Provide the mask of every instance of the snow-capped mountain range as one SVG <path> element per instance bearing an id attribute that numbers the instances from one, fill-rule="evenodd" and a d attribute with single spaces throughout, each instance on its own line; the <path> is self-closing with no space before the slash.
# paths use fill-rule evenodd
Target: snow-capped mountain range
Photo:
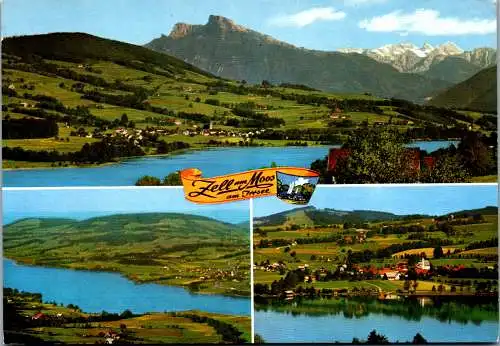
<path id="1" fill-rule="evenodd" d="M 342 53 L 354 53 L 366 55 L 380 62 L 388 63 L 401 72 L 412 72 L 410 73 L 424 72 L 430 69 L 433 65 L 442 61 L 449 57 L 461 58 L 470 63 L 480 68 L 485 68 L 495 63 L 496 59 L 496 50 L 492 48 L 477 48 L 471 51 L 465 51 L 452 42 L 448 42 L 435 46 L 425 43 L 421 48 L 411 43 L 404 42 L 397 44 L 389 44 L 375 49 L 347 48 L 337 50 Z"/>

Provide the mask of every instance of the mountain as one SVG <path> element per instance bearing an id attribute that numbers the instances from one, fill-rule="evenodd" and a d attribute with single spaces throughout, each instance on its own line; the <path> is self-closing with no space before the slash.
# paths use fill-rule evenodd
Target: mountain
<path id="1" fill-rule="evenodd" d="M 189 71 L 211 77 L 212 75 L 174 57 L 152 51 L 143 47 L 118 41 L 103 38 L 83 33 L 49 33 L 49 34 L 9 37 L 2 39 L 2 53 L 24 58 L 28 57 L 35 61 L 37 57 L 48 59 L 77 62 L 88 62 L 88 60 L 102 60 L 115 62 L 124 65 L 134 64 L 135 67 L 146 69 L 152 65 L 156 70 L 168 74 L 184 74 Z"/>
<path id="2" fill-rule="evenodd" d="M 79 221 L 65 218 L 28 218 L 19 220 L 4 226 L 4 242 L 7 246 L 11 236 L 20 231 L 27 233 L 35 232 L 39 230 L 45 232 L 39 236 L 48 237 L 57 235 L 58 229 L 63 228 L 65 237 L 73 234 L 82 236 L 82 242 L 90 242 L 95 235 L 98 239 L 100 233 L 108 235 L 112 234 L 121 235 L 123 244 L 129 242 L 128 235 L 133 237 L 135 233 L 144 235 L 148 234 L 148 238 L 155 239 L 165 236 L 170 237 L 184 237 L 189 234 L 196 238 L 223 239 L 231 232 L 244 238 L 248 231 L 248 224 L 240 226 L 227 223 L 203 216 L 178 213 L 141 213 L 139 214 L 120 214 L 95 217 Z M 204 232 L 200 233 L 196 230 L 204 226 Z M 88 232 L 91 237 L 85 237 Z"/>
<path id="3" fill-rule="evenodd" d="M 254 225 L 258 227 L 265 226 L 279 226 L 289 224 L 327 225 L 345 223 L 358 223 L 393 220 L 396 220 L 404 218 L 409 216 L 404 216 L 396 215 L 392 213 L 367 210 L 360 210 L 346 211 L 327 208 L 323 209 L 318 209 L 312 206 L 301 208 L 297 208 L 263 217 L 254 218 Z"/>
<path id="4" fill-rule="evenodd" d="M 496 50 L 492 48 L 477 48 L 471 51 L 465 51 L 452 42 L 448 42 L 441 45 L 433 46 L 427 43 L 420 47 L 410 43 L 389 44 L 375 49 L 349 48 L 340 49 L 337 51 L 350 54 L 354 53 L 367 56 L 377 61 L 391 65 L 399 71 L 407 73 L 419 73 L 431 79 L 439 79 L 455 83 L 460 82 L 470 77 L 479 71 L 494 64 L 496 60 Z"/>
<path id="5" fill-rule="evenodd" d="M 257 83 L 266 80 L 272 83 L 290 83 L 301 84 L 327 91 L 347 93 L 371 93 L 378 96 L 403 98 L 409 100 L 420 101 L 451 85 L 447 81 L 433 80 L 417 74 L 402 74 L 393 67 L 361 54 L 349 54 L 310 50 L 296 47 L 250 29 L 243 27 L 224 17 L 211 15 L 205 25 L 176 24 L 168 36 L 164 35 L 153 40 L 145 46 L 153 50 L 175 56 L 206 71 L 222 77 Z"/>
<path id="6" fill-rule="evenodd" d="M 434 97 L 428 103 L 431 105 L 442 107 L 451 107 L 461 109 L 466 109 L 487 112 L 496 113 L 497 109 L 497 67 L 493 66 L 483 70 L 476 74 L 472 77 L 448 89 Z"/>
<path id="7" fill-rule="evenodd" d="M 451 56 L 429 66 L 429 69 L 421 74 L 429 78 L 445 80 L 454 83 L 459 83 L 469 78 L 481 70 L 481 68 L 475 65 L 468 62 L 464 59 L 457 56 Z"/>

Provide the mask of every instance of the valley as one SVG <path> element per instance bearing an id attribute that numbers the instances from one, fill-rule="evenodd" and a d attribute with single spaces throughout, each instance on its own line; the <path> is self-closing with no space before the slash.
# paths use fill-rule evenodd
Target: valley
<path id="1" fill-rule="evenodd" d="M 340 145 L 346 141 L 354 130 L 361 128 L 388 129 L 402 133 L 408 140 L 460 138 L 469 130 L 488 135 L 494 131 L 493 116 L 480 112 L 445 109 L 382 96 L 370 88 L 360 91 L 345 89 L 341 92 L 324 91 L 288 81 L 275 82 L 271 77 L 254 83 L 244 80 L 229 80 L 218 77 L 170 56 L 141 47 L 79 33 L 55 33 L 51 34 L 6 38 L 3 42 L 3 106 L 4 122 L 3 157 L 4 169 L 82 167 L 115 163 L 124 158 L 154 155 L 171 155 L 208 147 L 301 146 Z"/>

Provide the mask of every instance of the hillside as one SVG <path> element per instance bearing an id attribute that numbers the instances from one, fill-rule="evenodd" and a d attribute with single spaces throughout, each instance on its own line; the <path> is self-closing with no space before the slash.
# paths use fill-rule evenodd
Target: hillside
<path id="1" fill-rule="evenodd" d="M 447 139 L 460 137 L 463 129 L 454 127 L 473 120 L 468 115 L 443 109 L 422 106 L 400 99 L 382 99 L 369 93 L 338 93 L 324 92 L 290 81 L 281 84 L 261 83 L 260 76 L 257 84 L 240 81 L 223 80 L 173 57 L 155 52 L 146 48 L 80 33 L 56 33 L 52 34 L 5 38 L 2 43 L 2 104 L 3 120 L 2 124 L 4 168 L 49 167 L 79 166 L 115 162 L 124 157 L 175 153 L 184 149 L 212 146 L 272 146 L 334 144 L 344 143 L 351 132 L 361 127 L 391 127 L 411 137 Z M 287 44 L 271 41 L 280 47 L 297 50 Z M 283 66 L 297 66 L 292 57 L 289 64 L 282 61 Z M 177 28 L 178 33 L 191 30 L 188 26 L 183 29 Z M 478 121 L 473 130 L 480 130 L 482 125 Z M 432 127 L 439 127 L 440 131 L 426 131 Z M 346 60 L 347 54 L 334 53 Z M 231 30 L 244 30 L 232 24 Z M 381 83 L 386 83 L 387 78 L 380 76 Z M 370 77 L 370 83 L 379 83 Z M 393 68 L 383 65 L 387 69 L 393 72 Z"/>
<path id="2" fill-rule="evenodd" d="M 152 64 L 157 71 L 170 73 L 172 76 L 177 73 L 184 74 L 186 70 L 207 76 L 211 75 L 193 66 L 173 57 L 164 54 L 160 54 L 133 44 L 102 38 L 84 33 L 49 33 L 51 34 L 12 37 L 8 37 L 2 40 L 2 52 L 20 57 L 31 58 L 36 60 L 36 56 L 46 59 L 69 61 L 80 63 L 84 63 L 90 60 L 98 60 L 111 61 L 123 65 L 138 63 L 137 67 L 142 67 L 147 68 Z"/>
<path id="3" fill-rule="evenodd" d="M 451 82 L 452 83 L 459 83 L 471 77 L 481 70 L 482 68 L 469 62 L 462 58 L 458 57 L 451 56 L 444 59 L 430 66 L 428 70 L 421 73 L 422 75 L 432 79 L 439 79 Z"/>
<path id="4" fill-rule="evenodd" d="M 144 214 L 125 214 L 97 217 L 81 221 L 62 219 L 24 219 L 5 226 L 3 234 L 4 256 L 26 264 L 68 268 L 110 271 L 117 271 L 135 281 L 142 282 L 156 282 L 167 284 L 187 286 L 193 289 L 217 293 L 246 294 L 249 288 L 248 265 L 249 256 L 248 225 L 244 228 L 205 217 L 174 213 L 148 213 Z M 206 277 L 201 288 L 200 276 Z M 222 272 L 219 276 L 214 275 L 218 269 Z M 232 282 L 236 278 L 240 282 Z"/>
<path id="5" fill-rule="evenodd" d="M 5 287 L 3 304 L 5 317 L 4 332 L 6 344 L 110 344 L 109 334 L 111 330 L 114 334 L 113 343 L 126 344 L 134 344 L 139 340 L 145 344 L 169 343 L 173 344 L 186 343 L 241 343 L 250 341 L 251 325 L 251 320 L 249 316 L 241 316 L 218 314 L 193 310 L 181 312 L 173 312 L 138 314 L 128 310 L 121 313 L 112 313 L 104 311 L 100 313 L 90 313 L 83 311 L 73 303 L 64 306 L 54 301 L 48 303 L 46 297 L 39 293 L 20 292 L 16 289 Z M 42 315 L 43 321 L 32 319 L 37 313 Z"/>
<path id="6" fill-rule="evenodd" d="M 430 105 L 441 107 L 451 107 L 461 109 L 466 109 L 485 112 L 497 112 L 497 67 L 493 66 L 479 72 L 472 77 L 452 87 L 432 98 L 429 102 Z"/>
<path id="7" fill-rule="evenodd" d="M 317 226 L 348 223 L 359 223 L 381 221 L 403 219 L 406 216 L 399 216 L 391 213 L 365 210 L 361 210 L 345 211 L 326 208 L 324 209 L 318 209 L 312 206 L 299 208 L 262 217 L 254 218 L 254 225 L 259 226 L 278 226 L 292 224 L 300 225 Z"/>
<path id="8" fill-rule="evenodd" d="M 146 47 L 175 56 L 200 68 L 219 76 L 236 80 L 245 80 L 251 83 L 260 83 L 263 79 L 275 83 L 296 83 L 331 92 L 360 93 L 368 92 L 383 97 L 396 97 L 416 101 L 420 101 L 436 92 L 449 86 L 448 82 L 430 79 L 414 74 L 402 74 L 391 66 L 376 61 L 364 55 L 316 51 L 298 48 L 286 43 L 276 40 L 271 37 L 238 25 L 226 18 L 211 15 L 205 25 L 176 24 L 168 36 L 163 35 L 145 45 Z"/>

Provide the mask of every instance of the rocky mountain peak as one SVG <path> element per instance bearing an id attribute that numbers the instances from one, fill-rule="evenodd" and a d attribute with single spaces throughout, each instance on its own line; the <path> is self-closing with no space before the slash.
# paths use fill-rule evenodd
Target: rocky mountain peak
<path id="1" fill-rule="evenodd" d="M 216 15 L 210 15 L 207 23 L 206 26 L 211 27 L 215 27 L 223 31 L 230 31 L 245 32 L 249 30 L 247 29 L 242 26 L 238 25 L 230 19 L 222 16 Z"/>
<path id="2" fill-rule="evenodd" d="M 464 51 L 454 43 L 449 41 L 445 43 L 440 45 L 435 49 L 440 53 L 446 55 L 453 55 L 462 54 Z"/>
<path id="3" fill-rule="evenodd" d="M 171 31 L 169 35 L 170 38 L 177 39 L 184 37 L 189 34 L 192 30 L 193 26 L 189 24 L 183 23 L 176 23 Z"/>

